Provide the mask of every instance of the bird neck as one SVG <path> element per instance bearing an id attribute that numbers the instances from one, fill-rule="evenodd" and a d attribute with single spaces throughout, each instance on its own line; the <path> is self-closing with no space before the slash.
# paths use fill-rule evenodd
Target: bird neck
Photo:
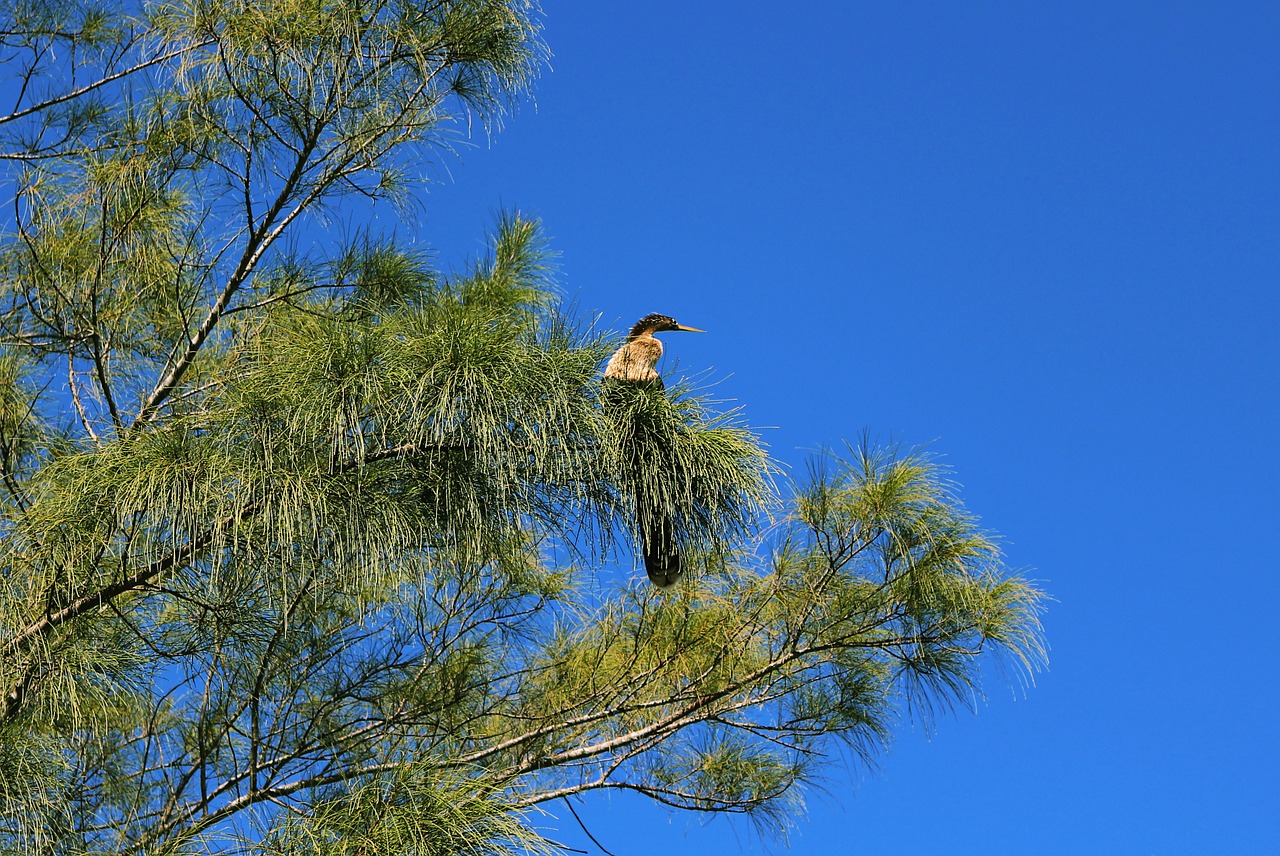
<path id="1" fill-rule="evenodd" d="M 644 331 L 629 343 L 633 352 L 643 356 L 650 366 L 655 365 L 663 351 L 663 343 L 655 337 L 652 331 Z"/>
<path id="2" fill-rule="evenodd" d="M 657 378 L 655 366 L 662 353 L 662 344 L 649 330 L 634 336 L 622 346 L 618 350 L 610 360 L 605 372 L 606 377 L 630 381 L 649 381 Z"/>

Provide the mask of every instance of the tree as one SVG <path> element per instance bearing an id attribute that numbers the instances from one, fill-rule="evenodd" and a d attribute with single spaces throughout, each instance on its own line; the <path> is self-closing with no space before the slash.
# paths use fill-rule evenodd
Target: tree
<path id="1" fill-rule="evenodd" d="M 512 213 L 496 223 L 487 258 L 449 275 L 394 237 L 365 232 L 336 241 L 326 219 L 361 205 L 410 207 L 420 161 L 447 148 L 458 116 L 493 124 L 523 95 L 544 56 L 536 10 L 528 0 L 163 1 L 130 7 L 18 0 L 7 5 L 2 47 L 17 101 L 0 123 L 14 203 L 0 249 L 0 551 L 0 841 L 6 852 L 173 852 L 237 844 L 255 853 L 480 853 L 555 850 L 529 814 L 550 801 L 608 788 L 633 789 L 680 810 L 742 812 L 768 826 L 785 826 L 803 785 L 840 746 L 874 753 L 903 709 L 925 712 L 970 698 L 984 652 L 1029 671 L 1042 661 L 1036 587 L 1003 569 L 996 549 L 927 458 L 860 446 L 816 464 L 807 484 L 785 492 L 753 433 L 685 385 L 640 390 L 604 415 L 598 370 L 616 340 L 584 332 L 557 305 L 538 223 Z M 598 585 L 594 567 L 636 538 L 635 483 L 643 477 L 671 514 L 687 574 L 671 591 Z"/>

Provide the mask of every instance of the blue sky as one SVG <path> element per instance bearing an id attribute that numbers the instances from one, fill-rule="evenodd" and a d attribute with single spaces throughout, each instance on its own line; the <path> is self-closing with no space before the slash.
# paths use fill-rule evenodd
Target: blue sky
<path id="1" fill-rule="evenodd" d="M 740 404 L 780 460 L 799 470 L 809 450 L 863 434 L 929 448 L 952 468 L 969 507 L 1003 537 L 1009 564 L 1042 581 L 1055 600 L 1045 618 L 1052 662 L 1024 695 L 992 676 L 985 704 L 940 721 L 931 736 L 907 720 L 875 771 L 837 761 L 790 838 L 793 853 L 902 852 L 1013 854 L 1265 852 L 1280 838 L 1275 624 L 1280 548 L 1277 325 L 1280 313 L 1280 5 L 1257 3 L 947 3 L 545 2 L 552 68 L 501 134 L 426 172 L 442 181 L 426 196 L 419 232 L 445 262 L 480 253 L 480 232 L 504 206 L 541 216 L 559 254 L 565 294 L 615 331 L 654 310 L 710 331 L 706 336 L 668 335 L 667 373 L 694 375 L 712 369 L 716 395 Z M 768 850 L 744 823 L 704 822 L 613 795 L 579 808 L 597 839 L 619 856 Z M 562 808 L 553 808 L 561 840 L 597 853 Z"/>

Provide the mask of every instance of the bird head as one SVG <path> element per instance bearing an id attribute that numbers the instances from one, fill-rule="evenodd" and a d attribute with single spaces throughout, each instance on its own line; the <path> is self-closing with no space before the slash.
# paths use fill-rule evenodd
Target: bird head
<path id="1" fill-rule="evenodd" d="M 633 339 L 646 333 L 651 333 L 673 331 L 706 332 L 700 329 L 681 325 L 669 316 L 655 313 L 647 315 L 634 325 L 628 336 L 628 340 Z"/>

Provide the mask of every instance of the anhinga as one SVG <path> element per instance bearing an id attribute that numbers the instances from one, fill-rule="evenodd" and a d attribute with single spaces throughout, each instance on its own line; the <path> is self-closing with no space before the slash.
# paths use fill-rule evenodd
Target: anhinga
<path id="1" fill-rule="evenodd" d="M 670 510 L 650 491 L 652 474 L 635 471 L 632 475 L 636 496 L 637 530 L 640 536 L 646 572 L 655 585 L 664 588 L 674 584 L 681 574 L 681 564 Z M 705 332 L 696 328 L 680 325 L 671 317 L 657 313 L 647 315 L 634 325 L 625 342 L 611 357 L 604 372 L 605 383 L 617 382 L 663 388 L 663 383 L 655 368 L 663 350 L 662 343 L 655 337 L 655 333 L 671 331 Z M 630 440 L 638 451 L 641 439 L 633 436 Z"/>

